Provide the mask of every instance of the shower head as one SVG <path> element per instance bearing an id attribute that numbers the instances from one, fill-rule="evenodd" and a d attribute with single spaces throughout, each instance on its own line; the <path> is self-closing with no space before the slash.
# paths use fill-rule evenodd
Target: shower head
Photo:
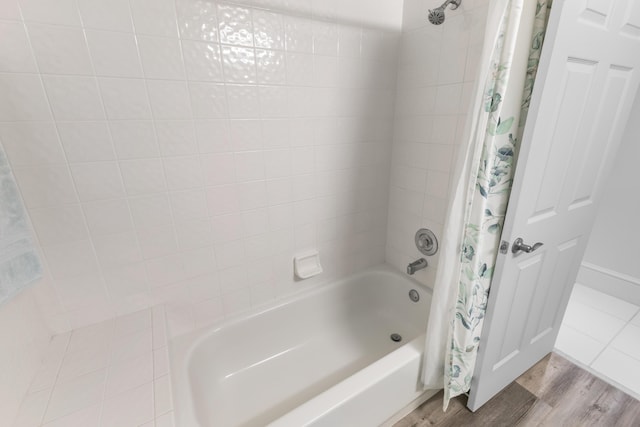
<path id="1" fill-rule="evenodd" d="M 429 13 L 428 18 L 431 23 L 435 25 L 439 25 L 443 23 L 445 21 L 445 17 L 444 8 L 442 7 L 438 7 L 438 8 L 431 10 L 429 10 Z"/>
<path id="2" fill-rule="evenodd" d="M 441 25 L 445 20 L 445 9 L 449 4 L 452 10 L 457 9 L 460 5 L 462 0 L 446 0 L 440 7 L 433 9 L 429 10 L 428 18 L 431 23 L 435 25 Z"/>

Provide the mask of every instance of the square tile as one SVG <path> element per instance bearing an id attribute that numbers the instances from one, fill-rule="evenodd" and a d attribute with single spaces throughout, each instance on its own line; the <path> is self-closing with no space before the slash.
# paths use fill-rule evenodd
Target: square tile
<path id="1" fill-rule="evenodd" d="M 87 75 L 93 74 L 92 66 L 88 49 L 82 29 L 78 28 L 65 27 L 30 24 L 28 27 L 30 39 L 39 67 L 40 72 L 51 74 L 64 74 Z"/>
<path id="2" fill-rule="evenodd" d="M 253 47 L 253 31 L 251 15 L 251 11 L 245 8 L 228 5 L 218 5 L 218 12 L 217 10 L 220 39 L 221 43 Z"/>
<path id="3" fill-rule="evenodd" d="M 105 115 L 96 79 L 92 77 L 68 76 L 59 76 L 49 75 L 43 77 L 44 82 L 54 116 L 58 120 L 105 120 Z"/>
<path id="4" fill-rule="evenodd" d="M 611 343 L 610 348 L 618 350 L 640 361 L 640 327 L 632 324 L 627 324 Z"/>
<path id="5" fill-rule="evenodd" d="M 175 4 L 173 0 L 130 0 L 130 5 L 136 34 L 172 37 L 177 38 L 178 34 L 175 8 Z"/>
<path id="6" fill-rule="evenodd" d="M 121 77 L 142 77 L 143 75 L 141 62 L 138 53 L 135 36 L 131 34 L 116 32 L 92 30 L 85 30 L 85 33 L 89 47 L 95 71 L 98 76 Z"/>
<path id="7" fill-rule="evenodd" d="M 139 159 L 159 156 L 159 150 L 155 130 L 151 121 L 119 121 L 110 123 L 110 129 L 114 145 L 119 159 Z"/>
<path id="8" fill-rule="evenodd" d="M 144 80 L 138 79 L 108 78 L 99 78 L 99 84 L 106 112 L 108 119 L 117 120 L 151 119 L 151 111 L 146 88 Z"/>
<path id="9" fill-rule="evenodd" d="M 218 41 L 217 3 L 205 1 L 203 2 L 196 2 L 189 0 L 177 0 L 176 3 L 179 29 L 182 39 L 191 40 L 200 40 L 214 42 Z"/>
<path id="10" fill-rule="evenodd" d="M 591 366 L 595 371 L 607 377 L 630 390 L 637 395 L 640 394 L 640 361 L 617 350 L 608 347 L 593 363 Z"/>
<path id="11" fill-rule="evenodd" d="M 0 105 L 0 121 L 51 120 L 51 114 L 48 104 L 47 97 L 39 77 L 34 74 L 0 74 L 0 97 L 3 101 Z"/>
<path id="12" fill-rule="evenodd" d="M 0 22 L 0 33 L 4 35 L 0 41 L 0 57 L 4 59 L 0 65 L 0 72 L 36 72 L 37 69 L 35 59 L 31 50 L 25 29 L 24 24 L 17 22 Z"/>
<path id="13" fill-rule="evenodd" d="M 600 342 L 582 333 L 567 325 L 562 325 L 557 339 L 555 344 L 555 348 L 572 358 L 582 363 L 588 367 L 594 360 L 605 348 L 607 343 Z"/>
<path id="14" fill-rule="evenodd" d="M 137 40 L 145 76 L 151 79 L 164 79 L 181 80 L 185 78 L 184 66 L 179 40 L 172 38 L 154 37 L 138 36 Z"/>
<path id="15" fill-rule="evenodd" d="M 183 40 L 182 45 L 187 78 L 194 81 L 212 81 L 223 82 L 222 55 L 218 44 L 199 41 Z"/>
<path id="16" fill-rule="evenodd" d="M 117 427 L 125 425 L 133 425 L 137 426 L 154 419 L 153 384 L 151 382 L 105 400 L 103 406 L 101 423 L 101 427 Z"/>
<path id="17" fill-rule="evenodd" d="M 28 21 L 61 25 L 80 26 L 80 18 L 75 0 L 62 0 L 58 1 L 42 0 L 20 0 L 20 6 L 24 19 Z"/>
<path id="18" fill-rule="evenodd" d="M 71 168 L 77 190 L 81 201 L 88 201 L 120 197 L 124 196 L 124 189 L 117 162 L 100 162 L 91 164 L 85 163 L 72 165 Z"/>
<path id="19" fill-rule="evenodd" d="M 147 85 L 148 91 L 154 118 L 159 119 L 191 119 L 192 115 L 190 103 L 189 91 L 185 82 L 164 80 L 148 80 Z"/>
<path id="20" fill-rule="evenodd" d="M 53 123 L 43 122 L 45 123 L 8 123 L 0 124 L 0 139 L 9 159 L 13 166 L 65 163 L 64 154 Z"/>
<path id="21" fill-rule="evenodd" d="M 78 0 L 78 6 L 83 23 L 86 28 L 91 28 L 115 31 L 133 32 L 131 12 L 128 0 L 113 0 L 107 3 L 101 0 Z"/>
<path id="22" fill-rule="evenodd" d="M 50 401 L 45 414 L 44 421 L 46 423 L 54 420 L 60 417 L 71 414 L 82 409 L 86 408 L 99 402 L 101 398 L 104 386 L 105 376 L 105 369 L 80 376 L 62 384 L 57 385 L 52 393 Z"/>
<path id="23" fill-rule="evenodd" d="M 108 126 L 106 122 L 66 122 L 57 124 L 58 131 L 69 163 L 88 161 L 100 161 L 115 160 L 115 154 Z"/>
<path id="24" fill-rule="evenodd" d="M 577 302 L 570 300 L 562 323 L 570 326 L 578 331 L 591 337 L 600 342 L 607 343 L 611 341 L 623 328 L 626 322 L 610 315 Z"/>

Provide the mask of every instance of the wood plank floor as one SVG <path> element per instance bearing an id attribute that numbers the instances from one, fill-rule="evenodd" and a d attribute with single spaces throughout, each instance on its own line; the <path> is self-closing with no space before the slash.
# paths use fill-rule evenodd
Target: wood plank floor
<path id="1" fill-rule="evenodd" d="M 460 396 L 450 402 L 447 412 L 442 411 L 442 391 L 394 425 L 394 427 L 409 427 L 444 426 L 456 427 L 469 426 L 478 427 L 567 426 L 640 427 L 640 401 L 626 394 L 558 355 L 553 353 L 543 359 L 474 413 L 470 412 L 466 407 L 466 396 Z"/>

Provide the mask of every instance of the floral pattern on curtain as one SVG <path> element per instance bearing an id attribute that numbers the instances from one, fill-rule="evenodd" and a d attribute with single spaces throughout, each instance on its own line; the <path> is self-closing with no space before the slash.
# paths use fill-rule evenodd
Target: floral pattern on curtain
<path id="1" fill-rule="evenodd" d="M 445 410 L 449 399 L 469 391 L 475 364 L 490 287 L 500 243 L 501 233 L 511 189 L 518 146 L 525 124 L 547 24 L 551 0 L 537 0 L 534 23 L 524 88 L 511 87 L 510 80 L 518 23 L 510 22 L 512 9 L 522 7 L 523 0 L 511 0 L 503 18 L 491 62 L 491 72 L 485 86 L 484 112 L 488 118 L 480 157 L 477 161 L 475 180 L 469 183 L 464 230 L 461 251 L 461 268 L 458 287 L 458 296 L 450 330 L 450 345 L 445 360 Z M 510 97 L 513 102 L 504 102 Z"/>

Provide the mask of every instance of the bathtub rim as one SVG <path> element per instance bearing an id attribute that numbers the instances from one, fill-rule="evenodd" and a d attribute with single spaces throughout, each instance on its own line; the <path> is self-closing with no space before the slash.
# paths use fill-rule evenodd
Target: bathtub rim
<path id="1" fill-rule="evenodd" d="M 174 422 L 185 422 L 190 426 L 200 426 L 196 414 L 195 401 L 191 398 L 188 403 L 189 410 L 178 408 L 176 397 L 177 393 L 191 395 L 188 371 L 188 366 L 193 354 L 200 344 L 214 334 L 226 328 L 249 320 L 300 300 L 312 297 L 318 294 L 324 293 L 338 287 L 344 286 L 346 282 L 368 275 L 376 273 L 395 276 L 409 282 L 416 288 L 422 291 L 422 296 L 432 298 L 432 289 L 386 263 L 382 263 L 349 275 L 340 279 L 297 291 L 281 298 L 233 315 L 226 319 L 203 326 L 181 335 L 169 339 L 168 345 L 169 353 L 169 371 L 171 387 L 174 398 Z M 374 362 L 373 365 L 420 339 L 424 340 L 424 333 L 413 339 Z M 303 404 L 304 405 L 362 371 L 361 370 L 335 384 Z M 296 410 L 293 409 L 277 419 Z"/>

